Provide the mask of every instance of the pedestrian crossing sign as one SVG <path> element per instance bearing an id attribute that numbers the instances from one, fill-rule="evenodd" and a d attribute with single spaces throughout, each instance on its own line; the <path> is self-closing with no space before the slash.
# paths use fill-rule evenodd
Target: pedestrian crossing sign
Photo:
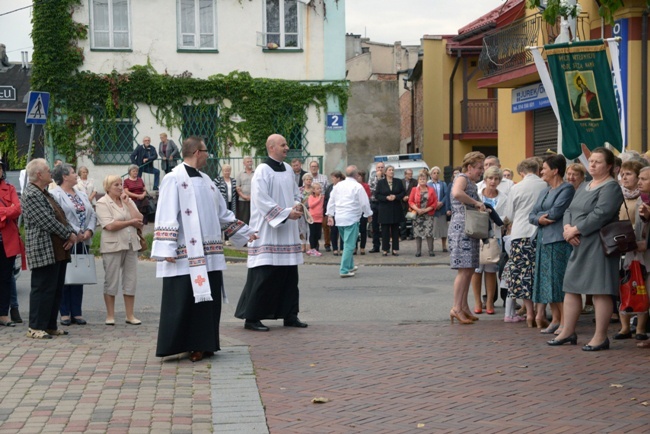
<path id="1" fill-rule="evenodd" d="M 26 116 L 25 120 L 26 124 L 35 124 L 44 125 L 47 120 L 47 115 L 50 98 L 50 94 L 46 92 L 29 91 L 29 96 Z"/>

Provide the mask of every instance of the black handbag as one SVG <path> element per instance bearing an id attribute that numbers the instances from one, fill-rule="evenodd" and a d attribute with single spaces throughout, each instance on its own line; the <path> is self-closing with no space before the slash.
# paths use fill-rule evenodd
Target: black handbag
<path id="1" fill-rule="evenodd" d="M 599 233 L 603 250 L 606 256 L 622 255 L 626 253 L 637 249 L 636 235 L 632 224 L 629 218 L 629 211 L 624 200 L 625 209 L 629 220 L 612 222 L 601 228 Z"/>

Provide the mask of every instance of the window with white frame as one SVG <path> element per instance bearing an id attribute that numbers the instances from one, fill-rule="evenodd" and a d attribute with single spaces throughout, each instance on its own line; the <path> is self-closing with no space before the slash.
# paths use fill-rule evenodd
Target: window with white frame
<path id="1" fill-rule="evenodd" d="M 275 43 L 280 48 L 300 48 L 301 43 L 300 38 L 299 13 L 298 15 L 299 5 L 298 0 L 265 0 L 266 44 Z"/>
<path id="2" fill-rule="evenodd" d="M 178 0 L 178 14 L 179 24 L 178 49 L 217 49 L 216 26 L 216 0 Z"/>
<path id="3" fill-rule="evenodd" d="M 91 24 L 92 48 L 105 49 L 127 49 L 131 48 L 130 27 L 130 0 L 91 0 Z"/>

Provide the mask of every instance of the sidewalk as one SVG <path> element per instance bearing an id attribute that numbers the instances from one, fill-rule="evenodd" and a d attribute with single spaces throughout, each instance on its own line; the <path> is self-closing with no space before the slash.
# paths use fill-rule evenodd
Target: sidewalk
<path id="1" fill-rule="evenodd" d="M 65 432 L 70 433 L 151 433 L 172 432 L 177 433 L 210 432 L 267 433 L 266 423 L 247 346 L 233 338 L 222 337 L 222 351 L 207 362 L 193 363 L 185 356 L 168 358 L 163 362 L 155 356 L 157 322 L 147 317 L 144 325 L 135 327 L 120 323 L 113 327 L 101 326 L 101 318 L 87 314 L 88 320 L 96 325 L 67 328 L 73 334 L 46 341 L 31 340 L 25 336 L 27 324 L 19 324 L 15 328 L 3 327 L 0 334 L 0 388 L 3 392 L 0 402 L 0 432 L 7 433 Z"/>

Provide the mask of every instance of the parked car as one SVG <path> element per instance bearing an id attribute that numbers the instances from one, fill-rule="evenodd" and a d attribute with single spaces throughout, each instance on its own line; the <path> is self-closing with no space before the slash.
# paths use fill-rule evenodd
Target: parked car
<path id="1" fill-rule="evenodd" d="M 373 163 L 370 164 L 368 168 L 368 179 L 371 179 L 375 172 L 375 167 L 378 162 L 382 162 L 386 165 L 392 165 L 395 169 L 394 177 L 396 178 L 403 179 L 405 170 L 410 168 L 413 172 L 413 178 L 416 179 L 421 169 L 425 169 L 429 170 L 427 163 L 422 158 L 422 153 L 412 153 L 410 154 L 384 155 L 375 156 Z"/>

